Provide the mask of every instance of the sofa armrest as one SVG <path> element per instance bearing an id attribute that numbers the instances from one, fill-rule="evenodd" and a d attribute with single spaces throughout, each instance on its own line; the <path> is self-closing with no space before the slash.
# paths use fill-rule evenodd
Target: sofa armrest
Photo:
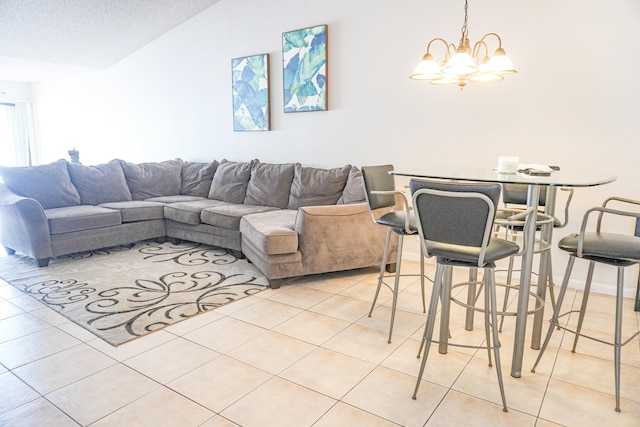
<path id="1" fill-rule="evenodd" d="M 319 206 L 309 206 L 299 208 L 295 226 L 299 239 L 299 249 L 302 254 L 305 274 L 310 274 L 329 271 L 336 271 L 373 266 L 379 267 L 381 263 L 387 228 L 373 223 L 366 203 Z M 397 246 L 397 236 L 393 235 L 390 250 L 390 259 L 394 259 Z"/>
<path id="2" fill-rule="evenodd" d="M 41 263 L 47 263 L 52 254 L 49 224 L 42 207 L 36 200 L 18 195 L 9 190 L 4 184 L 0 183 L 0 243 L 8 249 L 36 258 Z"/>

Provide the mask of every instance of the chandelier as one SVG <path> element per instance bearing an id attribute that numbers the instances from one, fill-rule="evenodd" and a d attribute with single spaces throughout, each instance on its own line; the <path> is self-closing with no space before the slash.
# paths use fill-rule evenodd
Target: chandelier
<path id="1" fill-rule="evenodd" d="M 504 79 L 504 75 L 517 73 L 512 63 L 507 56 L 501 44 L 501 37 L 495 33 L 486 34 L 470 48 L 467 25 L 468 21 L 468 1 L 465 0 L 464 13 L 464 23 L 461 30 L 462 35 L 458 47 L 441 38 L 434 38 L 428 43 L 426 53 L 410 78 L 416 80 L 426 80 L 435 85 L 457 84 L 461 90 L 470 82 L 496 82 Z M 445 56 L 440 65 L 429 52 L 433 43 L 442 42 L 445 46 Z M 498 47 L 490 57 L 487 41 L 493 38 L 497 39 Z"/>

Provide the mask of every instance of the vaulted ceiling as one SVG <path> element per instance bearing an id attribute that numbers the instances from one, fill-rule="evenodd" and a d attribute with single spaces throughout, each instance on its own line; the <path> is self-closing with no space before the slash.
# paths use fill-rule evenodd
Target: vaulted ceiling
<path id="1" fill-rule="evenodd" d="M 0 0 L 0 80 L 27 82 L 37 81 L 77 71 L 107 68 L 151 42 L 170 30 L 215 4 L 220 0 Z"/>

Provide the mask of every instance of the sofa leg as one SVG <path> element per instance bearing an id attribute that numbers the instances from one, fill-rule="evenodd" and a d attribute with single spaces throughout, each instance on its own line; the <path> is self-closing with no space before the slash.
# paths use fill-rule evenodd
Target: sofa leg
<path id="1" fill-rule="evenodd" d="M 231 249 L 227 249 L 229 253 L 233 255 L 234 257 L 238 259 L 243 259 L 247 257 L 241 252 L 243 251 Z"/>
<path id="2" fill-rule="evenodd" d="M 271 289 L 276 289 L 280 288 L 283 283 L 284 283 L 284 279 L 268 279 L 269 285 Z"/>
<path id="3" fill-rule="evenodd" d="M 164 236 L 156 239 L 155 240 L 157 243 L 162 244 L 166 243 L 169 239 L 165 236 Z"/>
<path id="4" fill-rule="evenodd" d="M 390 264 L 386 264 L 385 270 L 389 273 L 395 273 L 396 271 L 396 263 L 388 263 Z"/>
<path id="5" fill-rule="evenodd" d="M 37 259 L 37 263 L 38 267 L 45 267 L 49 265 L 50 258 L 40 258 L 42 259 Z"/>

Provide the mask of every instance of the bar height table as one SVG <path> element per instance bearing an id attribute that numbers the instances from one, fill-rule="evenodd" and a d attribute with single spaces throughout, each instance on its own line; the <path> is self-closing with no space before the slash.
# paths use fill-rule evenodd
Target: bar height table
<path id="1" fill-rule="evenodd" d="M 520 288 L 516 313 L 516 326 L 514 340 L 511 375 L 517 378 L 521 377 L 527 317 L 529 292 L 531 284 L 536 216 L 541 185 L 548 187 L 545 209 L 547 214 L 554 215 L 556 187 L 589 187 L 607 184 L 616 180 L 615 176 L 596 173 L 588 173 L 559 171 L 552 172 L 547 176 L 529 175 L 521 173 L 511 174 L 500 174 L 492 169 L 474 168 L 435 167 L 433 168 L 423 168 L 413 171 L 391 171 L 392 175 L 405 177 L 461 181 L 505 183 L 526 184 L 528 188 L 527 206 L 534 209 L 527 217 L 525 224 L 525 236 L 520 281 Z M 537 294 L 544 302 L 548 275 L 548 262 L 546 257 L 541 257 L 537 288 Z M 531 348 L 539 350 L 544 310 L 544 306 L 534 314 L 534 319 Z M 551 242 L 552 227 L 548 227 L 543 232 Z"/>

